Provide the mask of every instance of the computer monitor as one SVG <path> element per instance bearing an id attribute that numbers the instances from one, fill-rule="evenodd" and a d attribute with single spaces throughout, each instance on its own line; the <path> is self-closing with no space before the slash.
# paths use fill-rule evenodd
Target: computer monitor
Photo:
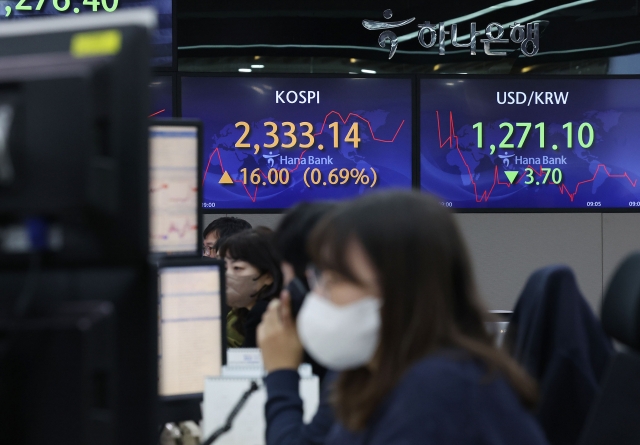
<path id="1" fill-rule="evenodd" d="M 27 263 L 28 259 L 18 257 L 36 250 L 47 250 L 56 264 L 104 264 L 105 259 L 114 264 L 138 261 L 148 255 L 148 135 L 147 130 L 149 70 L 148 65 L 150 30 L 154 25 L 155 11 L 142 9 L 104 14 L 43 18 L 4 23 L 0 27 L 0 163 L 0 235 L 13 232 L 12 239 L 23 236 L 24 244 L 0 242 L 0 262 L 12 267 Z M 38 237 L 25 223 L 28 219 L 40 221 Z"/>
<path id="2" fill-rule="evenodd" d="M 201 231 L 198 215 L 200 199 L 199 176 L 202 145 L 202 127 L 199 121 L 171 119 L 167 120 L 152 120 L 149 127 L 150 171 L 150 252 L 161 254 L 197 254 L 201 246 L 200 235 Z"/>
<path id="3" fill-rule="evenodd" d="M 226 348 L 225 324 L 223 319 L 224 283 L 224 264 L 220 261 L 206 258 L 188 259 L 168 258 L 160 262 L 158 291 L 159 297 L 159 394 L 162 399 L 201 399 L 206 376 L 220 376 Z"/>
<path id="4" fill-rule="evenodd" d="M 157 317 L 157 270 L 148 262 L 149 246 L 148 136 L 147 117 L 149 38 L 156 16 L 152 10 L 131 11 L 26 20 L 0 25 L 0 183 L 0 404 L 1 442 L 28 444 L 65 443 L 100 445 L 152 443 L 157 440 Z M 107 306 L 112 313 L 104 315 L 104 329 L 91 323 Z M 92 301 L 99 303 L 89 308 L 81 305 Z M 3 373 L 16 370 L 9 378 Z M 38 346 L 24 349 L 25 343 Z"/>

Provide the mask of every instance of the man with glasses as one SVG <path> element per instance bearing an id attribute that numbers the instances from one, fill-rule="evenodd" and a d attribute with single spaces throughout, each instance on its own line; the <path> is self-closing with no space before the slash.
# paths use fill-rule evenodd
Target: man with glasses
<path id="1" fill-rule="evenodd" d="M 219 246 L 221 242 L 232 235 L 252 228 L 251 224 L 242 219 L 234 217 L 221 217 L 211 222 L 203 231 L 203 245 L 202 254 L 207 257 L 216 258 L 217 256 L 217 246 Z"/>

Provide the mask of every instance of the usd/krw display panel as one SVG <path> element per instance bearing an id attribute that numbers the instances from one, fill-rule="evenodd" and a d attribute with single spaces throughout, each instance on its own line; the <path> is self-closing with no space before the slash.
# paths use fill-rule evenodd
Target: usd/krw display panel
<path id="1" fill-rule="evenodd" d="M 543 210 L 547 209 L 582 210 L 610 210 L 631 209 L 640 206 L 640 101 L 640 79 L 558 79 L 522 78 L 518 79 L 462 78 L 426 78 L 420 81 L 420 130 L 421 188 L 441 197 L 443 205 L 457 209 L 476 210 Z"/>

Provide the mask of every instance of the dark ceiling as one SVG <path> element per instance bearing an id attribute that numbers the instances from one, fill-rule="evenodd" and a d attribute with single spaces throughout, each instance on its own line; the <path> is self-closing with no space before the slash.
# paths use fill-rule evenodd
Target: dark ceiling
<path id="1" fill-rule="evenodd" d="M 383 10 L 393 9 L 392 21 L 415 17 L 414 23 L 393 30 L 399 36 L 418 31 L 417 24 L 427 21 L 434 23 L 454 20 L 459 24 L 459 34 L 468 34 L 472 20 L 481 30 L 491 22 L 510 24 L 517 20 L 524 23 L 536 20 L 545 20 L 549 23 L 540 36 L 540 53 L 530 59 L 522 55 L 516 44 L 510 42 L 503 46 L 515 60 L 513 64 L 556 63 L 568 60 L 593 59 L 640 52 L 640 20 L 638 14 L 638 0 L 568 0 L 557 2 L 533 0 L 491 1 L 484 0 L 427 2 L 423 0 L 349 1 L 325 0 L 320 2 L 280 1 L 263 2 L 238 0 L 229 2 L 193 0 L 176 0 L 178 58 L 216 58 L 260 55 L 270 57 L 332 57 L 355 58 L 388 63 L 388 49 L 383 50 L 376 44 L 380 31 L 368 31 L 362 25 L 363 18 L 384 22 Z M 415 37 L 399 44 L 398 51 L 390 63 L 401 64 L 467 63 L 492 62 L 498 58 L 485 55 L 479 42 L 477 56 L 471 56 L 468 51 L 448 45 L 446 56 L 439 56 L 436 49 L 423 49 Z M 473 19 L 464 17 L 475 13 Z"/>

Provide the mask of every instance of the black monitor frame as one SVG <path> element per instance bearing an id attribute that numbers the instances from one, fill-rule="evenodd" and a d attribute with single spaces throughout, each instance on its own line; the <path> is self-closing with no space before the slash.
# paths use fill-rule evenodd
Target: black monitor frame
<path id="1" fill-rule="evenodd" d="M 17 221 L 30 216 L 61 226 L 64 240 L 59 247 L 49 244 L 41 248 L 30 247 L 19 252 L 0 252 L 0 316 L 25 325 L 40 312 L 45 317 L 75 302 L 97 300 L 111 303 L 114 308 L 115 332 L 101 337 L 113 344 L 113 360 L 109 360 L 112 371 L 89 376 L 94 382 L 95 393 L 70 373 L 57 373 L 67 379 L 49 389 L 72 388 L 61 398 L 42 393 L 30 398 L 27 391 L 16 396 L 30 404 L 29 411 L 41 410 L 48 403 L 57 408 L 45 411 L 41 418 L 86 434 L 82 443 L 149 443 L 156 438 L 154 391 L 157 387 L 157 319 L 152 318 L 156 293 L 155 267 L 148 262 L 148 162 L 146 125 L 149 43 L 149 30 L 156 18 L 147 8 L 104 14 L 43 18 L 3 24 L 0 28 L 0 56 L 5 86 L 27 84 L 36 76 L 46 82 L 22 101 L 33 110 L 44 112 L 56 105 L 55 109 L 41 120 L 30 114 L 19 123 L 22 132 L 34 138 L 44 122 L 50 125 L 65 120 L 54 135 L 39 135 L 47 144 L 31 144 L 33 151 L 10 149 L 12 156 L 17 152 L 29 159 L 47 146 L 54 147 L 46 153 L 63 168 L 56 170 L 53 161 L 38 169 L 28 162 L 20 174 L 21 179 L 36 178 L 25 188 L 17 187 L 0 198 L 0 217 L 5 221 Z M 48 85 L 50 79 L 61 79 L 54 71 L 68 64 L 87 64 L 86 78 L 91 87 L 90 94 L 73 93 L 86 103 L 80 110 L 68 95 L 57 102 L 48 97 L 61 92 Z M 48 442 L 81 442 L 70 438 L 67 431 L 58 432 L 40 428 L 34 414 L 21 414 L 25 427 L 8 421 L 4 439 L 16 443 L 31 441 L 22 431 L 46 434 Z M 96 402 L 102 413 L 92 417 L 73 415 L 81 397 L 95 398 L 103 393 Z M 106 31 L 121 38 L 121 45 L 88 45 L 92 34 Z M 6 308 L 22 295 L 26 295 L 22 318 L 12 315 Z M 92 133 L 100 136 L 79 144 L 76 129 L 89 131 L 84 118 L 92 120 Z M 82 160 L 81 168 L 75 168 L 75 159 L 62 149 L 69 146 L 69 139 L 80 148 L 72 153 Z M 38 175 L 38 171 L 56 171 L 58 188 Z M 71 51 L 73 39 L 84 39 L 84 51 Z M 29 196 L 42 197 L 45 190 L 51 197 L 41 205 Z M 93 62 L 102 64 L 102 68 L 94 71 L 88 69 Z M 35 284 L 26 294 L 23 289 L 26 282 Z M 52 360 L 61 369 L 65 362 Z M 41 106 L 42 100 L 49 104 L 47 109 Z M 20 71 L 10 72 L 12 66 L 18 67 Z"/>

